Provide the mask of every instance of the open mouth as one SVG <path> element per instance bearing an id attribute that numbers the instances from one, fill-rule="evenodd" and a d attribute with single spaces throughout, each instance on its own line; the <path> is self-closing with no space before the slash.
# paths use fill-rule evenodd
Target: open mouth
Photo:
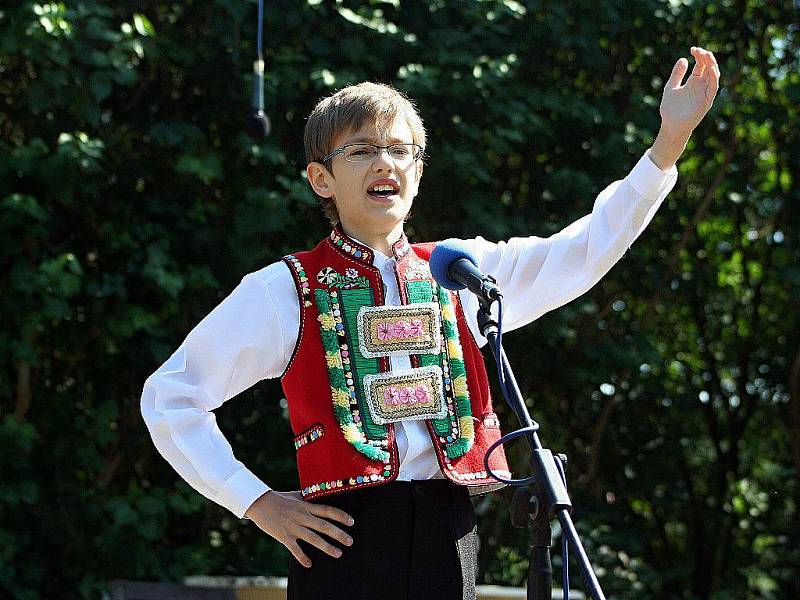
<path id="1" fill-rule="evenodd" d="M 372 185 L 367 191 L 370 196 L 378 198 L 385 198 L 399 193 L 399 185 L 393 182 L 389 183 L 380 183 Z"/>

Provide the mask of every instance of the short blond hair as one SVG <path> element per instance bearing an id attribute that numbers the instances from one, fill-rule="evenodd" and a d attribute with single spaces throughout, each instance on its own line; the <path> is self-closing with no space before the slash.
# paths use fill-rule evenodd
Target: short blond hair
<path id="1" fill-rule="evenodd" d="M 389 85 L 369 82 L 346 87 L 323 99 L 316 105 L 307 120 L 304 133 L 304 143 L 307 162 L 319 162 L 333 150 L 334 141 L 339 135 L 357 130 L 368 124 L 372 124 L 380 131 L 388 130 L 398 118 L 404 118 L 412 133 L 412 141 L 424 148 L 426 144 L 426 132 L 422 121 L 413 103 L 406 95 Z M 323 210 L 330 221 L 334 225 L 340 222 L 334 199 L 321 198 Z"/>

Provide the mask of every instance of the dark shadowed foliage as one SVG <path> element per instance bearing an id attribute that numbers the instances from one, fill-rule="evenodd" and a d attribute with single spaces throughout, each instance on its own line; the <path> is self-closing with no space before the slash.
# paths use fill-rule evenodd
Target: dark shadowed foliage
<path id="1" fill-rule="evenodd" d="M 577 522 L 610 597 L 632 599 L 738 600 L 800 597 L 800 317 L 800 136 L 800 42 L 794 1 L 574 0 L 567 2 L 480 1 L 270 0 L 266 2 L 267 105 L 274 131 L 266 143 L 254 144 L 241 133 L 250 98 L 249 72 L 254 53 L 255 3 L 238 0 L 124 3 L 87 0 L 57 3 L 6 2 L 0 10 L 0 262 L 0 595 L 23 599 L 97 597 L 112 578 L 175 582 L 190 574 L 285 574 L 288 554 L 279 544 L 191 490 L 156 453 L 138 411 L 142 382 L 242 277 L 292 250 L 309 248 L 328 228 L 303 176 L 303 120 L 320 97 L 346 84 L 366 80 L 391 82 L 416 100 L 429 130 L 428 164 L 408 232 L 417 241 L 459 236 L 549 235 L 590 211 L 595 194 L 632 167 L 658 130 L 661 87 L 676 59 L 698 44 L 716 52 L 723 74 L 721 94 L 679 163 L 679 183 L 644 235 L 604 280 L 586 295 L 507 338 L 509 352 L 546 444 L 567 454 Z M 239 458 L 277 489 L 297 488 L 290 432 L 278 383 L 265 381 L 216 412 Z M 506 492 L 479 500 L 482 582 L 520 584 L 526 572 L 526 535 L 509 527 Z M 519 471 L 526 469 L 522 447 L 509 451 Z"/>

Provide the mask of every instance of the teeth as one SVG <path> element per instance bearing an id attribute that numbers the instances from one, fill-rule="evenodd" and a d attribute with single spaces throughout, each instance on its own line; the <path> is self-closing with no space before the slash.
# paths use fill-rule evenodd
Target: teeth
<path id="1" fill-rule="evenodd" d="M 395 190 L 394 186 L 388 185 L 379 185 L 372 188 L 372 191 L 380 192 L 387 191 L 393 191 Z"/>

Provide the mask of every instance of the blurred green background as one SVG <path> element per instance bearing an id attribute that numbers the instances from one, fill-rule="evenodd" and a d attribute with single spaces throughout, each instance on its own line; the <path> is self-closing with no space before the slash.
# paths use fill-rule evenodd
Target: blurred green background
<path id="1" fill-rule="evenodd" d="M 189 489 L 157 453 L 138 413 L 143 380 L 163 362 L 193 326 L 248 273 L 315 242 L 329 230 L 303 175 L 303 121 L 318 99 L 349 83 L 370 80 L 392 83 L 415 99 L 429 130 L 428 163 L 408 231 L 413 242 L 460 236 L 549 235 L 590 211 L 596 193 L 628 172 L 658 131 L 661 88 L 675 61 L 696 44 L 715 52 L 723 75 L 719 96 L 680 161 L 678 184 L 648 229 L 619 264 L 591 292 L 507 338 L 508 350 L 546 445 L 570 455 L 569 478 L 580 531 L 609 597 L 631 599 L 798 599 L 800 555 L 800 216 L 798 110 L 800 87 L 797 1 L 587 0 L 526 2 L 509 0 L 266 0 L 267 110 L 274 128 L 267 142 L 255 144 L 241 133 L 250 102 L 256 7 L 254 0 L 4 3 L 0 11 L 0 544 L 0 595 L 23 599 L 98 597 L 112 578 L 177 581 L 191 574 L 286 574 L 288 553 L 269 537 Z M 239 458 L 278 490 L 297 488 L 291 435 L 277 382 L 263 382 L 216 412 Z M 527 565 L 526 534 L 509 526 L 507 491 L 478 501 L 481 583 L 521 584 Z M 509 449 L 518 472 L 526 469 L 523 447 Z"/>

